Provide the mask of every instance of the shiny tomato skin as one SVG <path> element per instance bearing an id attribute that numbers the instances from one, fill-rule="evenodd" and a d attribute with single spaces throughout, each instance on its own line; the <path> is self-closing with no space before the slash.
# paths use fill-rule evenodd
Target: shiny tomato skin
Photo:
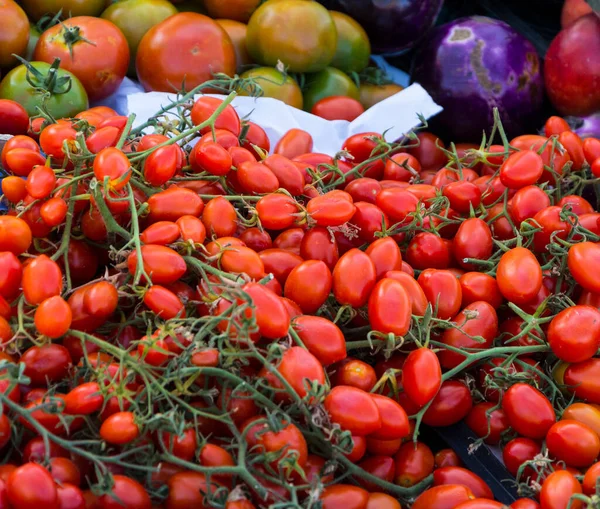
<path id="1" fill-rule="evenodd" d="M 600 260 L 600 245 L 592 242 L 582 242 L 572 246 L 569 250 L 567 260 L 569 269 L 573 277 L 583 288 L 596 293 L 600 293 L 600 274 L 594 271 L 590 271 L 589 268 L 595 266 Z"/>
<path id="2" fill-rule="evenodd" d="M 569 505 L 572 494 L 582 493 L 582 489 L 581 485 L 574 475 L 566 470 L 557 470 L 549 475 L 543 482 L 540 494 L 540 501 L 542 509 L 564 509 L 568 506 L 572 509 L 582 509 L 583 505 L 581 501 L 575 500 Z"/>
<path id="3" fill-rule="evenodd" d="M 498 318 L 495 309 L 488 303 L 484 301 L 480 301 L 470 304 L 452 320 L 460 328 L 451 328 L 444 331 L 442 338 L 442 342 L 447 345 L 462 349 L 485 349 L 490 347 L 498 332 Z M 466 360 L 466 356 L 451 350 L 442 350 L 439 355 L 441 366 L 447 369 L 451 369 L 457 366 Z M 476 335 L 483 338 L 483 342 L 473 339 Z M 475 317 L 470 319 L 471 312 Z"/>
<path id="4" fill-rule="evenodd" d="M 339 509 L 343 508 L 350 509 L 366 509 L 369 497 L 369 492 L 362 488 L 353 485 L 335 484 L 326 487 L 320 497 L 320 501 L 322 505 L 322 509 Z"/>
<path id="5" fill-rule="evenodd" d="M 597 462 L 588 468 L 585 474 L 583 481 L 583 493 L 587 495 L 596 495 L 596 485 L 597 481 L 600 476 L 600 462 Z"/>
<path id="6" fill-rule="evenodd" d="M 325 97 L 317 102 L 312 106 L 311 113 L 327 120 L 345 120 L 351 122 L 366 111 L 359 101 L 351 97 L 343 96 L 333 96 Z"/>
<path id="7" fill-rule="evenodd" d="M 440 319 L 448 319 L 456 315 L 460 309 L 462 298 L 462 291 L 460 283 L 457 277 L 451 272 L 447 270 L 425 269 L 419 276 L 417 281 L 423 290 L 427 299 Z"/>
<path id="8" fill-rule="evenodd" d="M 292 323 L 293 328 L 309 351 L 325 366 L 344 360 L 347 355 L 344 335 L 338 326 L 326 318 L 320 316 L 302 315 L 295 318 Z M 325 337 L 329 338 L 326 342 L 321 339 Z"/>
<path id="9" fill-rule="evenodd" d="M 592 464 L 596 459 L 600 451 L 600 439 L 594 430 L 585 424 L 577 421 L 566 419 L 555 423 L 549 430 L 546 437 L 546 442 L 550 455 L 560 461 L 564 461 L 568 466 L 577 467 L 586 467 Z"/>
<path id="10" fill-rule="evenodd" d="M 503 297 L 499 289 L 495 278 L 487 274 L 479 272 L 467 272 L 461 276 L 459 280 L 462 292 L 462 306 L 464 307 L 477 301 L 487 301 L 495 310 L 503 303 Z"/>
<path id="11" fill-rule="evenodd" d="M 10 252 L 17 256 L 28 250 L 32 241 L 32 232 L 30 226 L 22 219 L 12 216 L 4 215 L 0 217 L 0 250 Z"/>
<path id="12" fill-rule="evenodd" d="M 469 390 L 463 382 L 450 380 L 442 383 L 440 389 L 428 409 L 424 414 L 423 421 L 427 425 L 439 427 L 448 426 L 462 420 L 469 412 L 473 405 L 473 401 Z"/>
<path id="13" fill-rule="evenodd" d="M 498 265 L 496 276 L 500 291 L 506 299 L 518 305 L 523 305 L 534 298 L 542 286 L 542 271 L 539 263 L 535 257 L 528 249 L 520 247 L 516 247 L 503 254 Z"/>
<path id="14" fill-rule="evenodd" d="M 477 498 L 460 504 L 455 507 L 455 509 L 505 509 L 506 505 L 496 501 L 485 498 Z"/>
<path id="15" fill-rule="evenodd" d="M 26 463 L 13 471 L 9 476 L 6 482 L 8 499 L 13 508 L 22 509 L 37 507 L 41 505 L 49 509 L 59 509 L 59 504 L 58 495 L 55 483 L 50 474 L 46 469 L 36 463 Z"/>
<path id="16" fill-rule="evenodd" d="M 565 385 L 570 386 L 569 390 L 573 392 L 577 398 L 582 399 L 590 403 L 596 404 L 600 404 L 600 359 L 594 357 L 586 361 L 569 365 L 566 370 L 564 376 Z"/>
<path id="17" fill-rule="evenodd" d="M 522 222 L 531 218 L 535 217 L 538 213 L 551 205 L 549 196 L 540 188 L 536 186 L 527 186 L 518 190 L 510 201 L 509 208 L 510 217 L 511 217 L 516 226 L 520 226 Z"/>
<path id="18" fill-rule="evenodd" d="M 434 456 L 429 447 L 424 442 L 415 442 L 410 441 L 402 445 L 395 457 L 395 483 L 404 487 L 409 487 L 419 483 L 426 477 L 431 474 L 434 468 Z"/>
<path id="19" fill-rule="evenodd" d="M 443 485 L 430 488 L 417 497 L 411 509 L 454 509 L 457 505 L 475 498 L 470 489 L 462 485 Z"/>
<path id="20" fill-rule="evenodd" d="M 541 156 L 532 150 L 522 150 L 513 153 L 505 160 L 500 169 L 499 176 L 503 185 L 510 189 L 517 189 L 534 184 L 537 182 L 542 175 L 544 170 L 543 165 L 544 163 Z"/>
<path id="21" fill-rule="evenodd" d="M 412 307 L 412 314 L 420 316 L 423 316 L 427 308 L 428 304 L 427 298 L 423 290 L 413 276 L 403 271 L 404 265 L 401 270 L 390 271 L 384 274 L 384 277 L 394 279 L 398 281 L 403 285 L 409 296 Z"/>
<path id="22" fill-rule="evenodd" d="M 419 132 L 417 136 L 419 140 L 419 145 L 406 150 L 419 161 L 423 170 L 438 170 L 448 162 L 447 156 L 444 153 L 440 148 L 444 149 L 445 145 L 442 140 L 432 133 L 428 132 Z"/>
<path id="23" fill-rule="evenodd" d="M 493 499 L 494 495 L 489 487 L 482 478 L 477 475 L 466 468 L 450 466 L 436 469 L 433 474 L 433 486 L 458 484 L 465 486 L 471 490 L 476 497 L 480 498 Z"/>
<path id="24" fill-rule="evenodd" d="M 264 159 L 263 164 L 268 167 L 278 180 L 280 188 L 287 190 L 292 196 L 297 196 L 301 195 L 305 186 L 305 178 L 302 173 L 291 160 L 282 155 L 274 154 Z"/>
<path id="25" fill-rule="evenodd" d="M 511 509 L 540 509 L 541 506 L 535 501 L 531 499 L 527 498 L 521 498 L 513 502 L 510 506 Z"/>
<path id="26" fill-rule="evenodd" d="M 497 405 L 487 402 L 482 402 L 475 405 L 471 410 L 465 419 L 465 423 L 474 431 L 477 436 L 484 439 L 487 444 L 498 444 L 501 438 L 501 434 L 509 428 L 509 423 L 505 413 L 501 408 L 493 408 Z"/>
<path id="27" fill-rule="evenodd" d="M 561 420 L 569 419 L 585 424 L 594 430 L 600 437 L 600 410 L 597 406 L 585 403 L 576 402 L 568 406 L 564 411 L 561 417 Z"/>
<path id="28" fill-rule="evenodd" d="M 441 387 L 442 381 L 442 376 L 441 367 L 437 356 L 431 349 L 425 348 L 419 348 L 410 352 L 402 368 L 402 384 L 405 392 L 410 399 L 421 408 L 423 406 L 433 399 Z"/>
<path id="29" fill-rule="evenodd" d="M 34 60 L 51 63 L 56 58 L 61 58 L 61 67 L 73 73 L 81 82 L 86 90 L 91 101 L 97 101 L 105 98 L 115 92 L 121 83 L 127 71 L 129 63 L 129 50 L 126 39 L 120 30 L 111 21 L 85 16 L 80 16 L 66 20 L 63 24 L 56 25 L 42 34 L 34 52 Z M 79 26 L 79 33 L 84 40 L 77 41 L 69 47 L 66 41 L 68 37 L 65 33 Z"/>
<path id="30" fill-rule="evenodd" d="M 582 362 L 594 356 L 600 346 L 600 331 L 598 327 L 600 320 L 600 311 L 594 307 L 577 305 L 567 308 L 554 317 L 547 332 L 548 341 L 554 354 L 565 362 L 573 363 Z"/>
<path id="31" fill-rule="evenodd" d="M 402 265 L 402 257 L 399 246 L 393 238 L 389 237 L 384 237 L 376 240 L 367 248 L 366 253 L 371 259 L 375 266 L 377 279 L 381 279 L 388 271 L 400 270 Z"/>
<path id="32" fill-rule="evenodd" d="M 3 30 L 0 41 L 1 50 L 0 53 L 0 67 L 5 68 L 11 68 L 18 63 L 16 59 L 13 55 L 25 56 L 27 50 L 30 37 L 30 30 L 27 15 L 17 3 L 12 1 L 4 1 L 0 6 L 0 13 L 3 20 Z M 22 123 L 12 122 L 13 118 L 16 118 L 5 113 L 6 119 L 1 121 L 2 127 L 5 125 L 10 129 L 18 128 L 17 132 L 3 131 L 7 134 L 24 134 L 27 130 L 27 126 L 22 133 Z"/>
<path id="33" fill-rule="evenodd" d="M 139 436 L 139 428 L 135 421 L 134 413 L 125 411 L 113 414 L 102 423 L 100 430 L 100 435 L 102 439 L 111 444 L 118 445 L 123 445 L 129 443 Z"/>
<path id="34" fill-rule="evenodd" d="M 341 305 L 349 305 L 355 308 L 361 307 L 365 305 L 375 285 L 377 277 L 376 267 L 372 259 L 368 254 L 355 248 L 345 252 L 335 265 L 333 272 L 333 292 L 336 299 Z"/>
<path id="35" fill-rule="evenodd" d="M 208 17 L 195 13 L 187 12 L 173 15 L 151 28 L 142 38 L 138 47 L 136 62 L 137 75 L 146 92 L 153 90 L 167 92 L 172 91 L 172 87 L 181 88 L 185 77 L 186 92 L 212 78 L 212 73 L 222 72 L 230 76 L 235 74 L 235 51 L 230 38 L 219 25 Z M 176 47 L 178 51 L 175 59 L 173 51 Z"/>
<path id="36" fill-rule="evenodd" d="M 533 387 L 524 383 L 517 383 L 510 387 L 505 393 L 502 402 L 502 407 L 505 411 L 512 428 L 521 435 L 530 438 L 536 439 L 543 438 L 556 420 L 556 414 L 551 404 L 545 396 L 539 391 Z"/>
<path id="37" fill-rule="evenodd" d="M 60 294 L 62 290 L 62 272 L 58 264 L 45 255 L 39 255 L 25 266 L 23 270 L 22 285 L 24 295 L 28 303 L 33 305 L 40 304 L 46 299 Z"/>
<path id="38" fill-rule="evenodd" d="M 369 394 L 357 388 L 346 386 L 337 386 L 332 389 L 325 399 L 324 406 L 329 415 L 332 422 L 339 424 L 345 430 L 350 431 L 353 435 L 362 436 L 368 435 L 381 429 L 382 425 L 381 419 L 378 408 Z"/>
<path id="39" fill-rule="evenodd" d="M 339 259 L 339 253 L 337 243 L 335 239 L 327 229 L 323 227 L 314 227 L 307 232 L 303 237 L 300 246 L 300 256 L 306 260 L 310 259 L 315 260 L 320 260 L 326 263 L 329 269 L 333 271 Z M 335 284 L 335 275 L 334 277 L 334 286 Z"/>
<path id="40" fill-rule="evenodd" d="M 405 410 L 395 401 L 389 397 L 377 394 L 372 394 L 371 396 L 379 410 L 382 426 L 378 431 L 370 434 L 370 438 L 385 440 L 391 440 L 405 438 L 410 432 L 408 417 Z"/>
<path id="41" fill-rule="evenodd" d="M 271 273 L 283 286 L 292 270 L 303 262 L 303 259 L 298 255 L 283 249 L 273 248 L 261 251 L 259 254 L 265 268 L 267 274 Z"/>
<path id="42" fill-rule="evenodd" d="M 358 234 L 360 239 L 366 242 L 373 242 L 376 238 L 374 233 L 381 232 L 383 228 L 387 228 L 389 221 L 385 214 L 374 204 L 366 202 L 358 202 L 354 204 L 356 209 L 354 214 L 350 220 L 350 222 L 359 228 Z"/>
<path id="43" fill-rule="evenodd" d="M 192 108 L 191 115 L 192 122 L 196 125 L 206 122 L 222 104 L 224 100 L 213 97 L 203 96 L 196 100 Z M 236 136 L 239 136 L 241 129 L 241 123 L 238 115 L 233 106 L 227 105 L 215 120 L 215 129 L 223 129 L 232 133 Z M 202 143 L 206 143 L 210 144 L 214 143 L 211 136 L 206 136 L 202 138 Z M 210 127 L 206 127 L 199 132 L 204 133 L 211 133 Z"/>
<path id="44" fill-rule="evenodd" d="M 63 335 L 69 330 L 72 320 L 72 311 L 68 304 L 59 296 L 53 296 L 43 301 L 36 310 L 34 316 L 34 322 L 38 331 L 52 339 L 56 339 Z"/>
<path id="45" fill-rule="evenodd" d="M 411 241 L 406 251 L 406 260 L 413 268 L 422 270 L 431 268 L 440 269 L 445 269 L 450 266 L 452 259 L 452 255 L 449 242 L 433 233 L 427 232 L 420 232 Z"/>
<path id="46" fill-rule="evenodd" d="M 255 317 L 261 336 L 270 339 L 276 339 L 287 335 L 290 324 L 290 317 L 280 297 L 270 290 L 265 286 L 258 283 L 248 283 L 241 288 L 251 297 L 255 309 L 254 310 Z"/>
<path id="47" fill-rule="evenodd" d="M 435 461 L 435 468 L 440 468 L 448 466 L 462 466 L 462 462 L 454 450 L 449 448 L 447 449 L 443 449 L 437 452 L 434 457 Z"/>
<path id="48" fill-rule="evenodd" d="M 379 281 L 374 287 L 368 301 L 368 311 L 369 321 L 372 329 L 383 334 L 387 334 L 391 333 L 398 336 L 403 336 L 408 332 L 411 323 L 412 305 L 408 293 L 402 284 L 394 279 L 384 278 Z"/>
<path id="49" fill-rule="evenodd" d="M 332 379 L 333 385 L 349 385 L 363 390 L 369 392 L 375 385 L 378 379 L 374 368 L 368 364 L 358 359 L 348 357 L 337 365 L 335 375 Z"/>
<path id="50" fill-rule="evenodd" d="M 144 269 L 154 284 L 166 284 L 173 283 L 186 273 L 187 267 L 182 257 L 174 250 L 165 246 L 155 245 L 146 245 L 141 247 L 142 259 L 144 263 Z M 127 262 L 130 273 L 135 274 L 137 266 L 137 255 L 135 251 L 129 255 Z"/>
<path id="51" fill-rule="evenodd" d="M 114 485 L 111 493 L 100 496 L 98 500 L 101 509 L 117 509 L 124 506 L 133 509 L 151 509 L 152 504 L 149 496 L 143 486 L 134 479 L 121 475 L 113 475 Z"/>
<path id="52" fill-rule="evenodd" d="M 486 260 L 491 256 L 493 248 L 492 235 L 490 228 L 481 218 L 470 218 L 463 222 L 458 229 L 452 245 L 454 256 L 461 267 L 468 270 L 476 270 L 478 265 L 466 262 L 464 258 L 471 258 L 481 260 Z"/>
<path id="53" fill-rule="evenodd" d="M 284 291 L 285 297 L 289 298 L 298 304 L 304 313 L 308 314 L 315 313 L 327 299 L 332 287 L 332 276 L 330 270 L 324 262 L 316 260 L 309 260 L 303 262 L 291 271 L 285 282 Z"/>

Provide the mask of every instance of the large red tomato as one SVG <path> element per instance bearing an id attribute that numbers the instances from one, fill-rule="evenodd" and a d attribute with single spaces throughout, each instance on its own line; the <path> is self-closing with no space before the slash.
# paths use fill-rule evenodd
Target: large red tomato
<path id="1" fill-rule="evenodd" d="M 115 92 L 121 83 L 127 71 L 130 56 L 128 44 L 122 32 L 111 22 L 103 19 L 84 16 L 69 19 L 49 29 L 42 34 L 35 49 L 34 56 L 36 60 L 52 63 L 56 57 L 61 59 L 61 67 L 71 72 L 80 80 L 88 94 L 90 101 L 97 101 L 106 97 Z"/>
<path id="2" fill-rule="evenodd" d="M 2 28 L 0 31 L 0 68 L 14 65 L 16 61 L 12 54 L 24 55 L 28 44 L 30 31 L 27 16 L 20 6 L 12 0 L 0 0 L 0 19 L 2 19 Z"/>
<path id="3" fill-rule="evenodd" d="M 136 68 L 139 79 L 146 91 L 153 90 L 171 92 L 182 87 L 184 83 L 187 92 L 204 82 L 212 79 L 214 73 L 223 73 L 233 77 L 236 67 L 235 50 L 230 38 L 219 24 L 207 17 L 197 13 L 185 12 L 172 16 L 150 29 L 144 36 L 139 44 L 136 61 Z"/>

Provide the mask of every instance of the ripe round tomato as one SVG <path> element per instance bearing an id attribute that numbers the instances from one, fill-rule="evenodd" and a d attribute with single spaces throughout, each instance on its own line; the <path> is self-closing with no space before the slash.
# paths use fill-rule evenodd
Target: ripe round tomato
<path id="1" fill-rule="evenodd" d="M 454 485 L 450 484 L 446 485 L 436 486 L 428 489 L 418 496 L 411 509 L 452 509 L 465 502 L 476 498 L 469 488 L 463 485 Z"/>
<path id="2" fill-rule="evenodd" d="M 261 336 L 270 339 L 276 339 L 287 335 L 290 324 L 290 318 L 282 299 L 265 286 L 257 283 L 248 283 L 241 288 L 245 292 L 251 297 L 254 308 L 254 314 Z"/>
<path id="3" fill-rule="evenodd" d="M 141 250 L 144 269 L 149 276 L 152 282 L 158 284 L 166 284 L 173 283 L 186 273 L 187 267 L 183 257 L 169 247 L 157 245 L 143 245 Z M 127 261 L 129 272 L 134 275 L 138 265 L 137 254 L 134 250 L 129 256 Z"/>
<path id="4" fill-rule="evenodd" d="M 62 273 L 58 264 L 45 255 L 40 255 L 25 266 L 23 273 L 22 286 L 24 295 L 28 303 L 33 305 L 40 304 L 47 299 L 61 293 L 63 284 L 62 277 Z"/>
<path id="5" fill-rule="evenodd" d="M 32 242 L 32 233 L 30 228 L 24 220 L 13 216 L 4 215 L 0 217 L 0 251 L 4 251 L 19 255 L 28 250 Z"/>
<path id="6" fill-rule="evenodd" d="M 351 122 L 361 115 L 365 110 L 361 103 L 356 99 L 352 97 L 344 95 L 335 95 L 331 96 L 326 96 L 319 100 L 312 106 L 311 113 L 327 120 L 345 120 Z"/>
<path id="7" fill-rule="evenodd" d="M 546 442 L 550 455 L 572 467 L 587 467 L 595 461 L 600 451 L 600 439 L 594 430 L 585 424 L 574 420 L 567 419 L 555 423 L 549 430 L 546 437 Z"/>
<path id="8" fill-rule="evenodd" d="M 442 376 L 440 364 L 437 355 L 431 350 L 427 348 L 419 348 L 410 352 L 402 368 L 402 384 L 405 392 L 412 402 L 421 407 L 433 399 L 440 389 L 442 382 Z"/>
<path id="9" fill-rule="evenodd" d="M 465 423 L 474 431 L 477 436 L 484 438 L 486 443 L 491 444 L 498 444 L 501 438 L 501 434 L 509 428 L 509 423 L 505 413 L 501 408 L 496 408 L 490 412 L 490 410 L 496 406 L 494 403 L 482 402 L 475 405 L 471 410 L 465 420 Z"/>
<path id="10" fill-rule="evenodd" d="M 71 17 L 62 23 L 47 30 L 40 37 L 34 53 L 34 60 L 52 63 L 56 57 L 61 59 L 61 67 L 73 73 L 82 83 L 91 101 L 97 101 L 107 97 L 116 91 L 125 76 L 129 63 L 129 50 L 126 39 L 117 26 L 107 20 L 85 16 Z"/>
<path id="11" fill-rule="evenodd" d="M 558 358 L 566 362 L 575 363 L 587 360 L 594 356 L 600 345 L 600 333 L 595 325 L 600 322 L 600 311 L 594 307 L 577 305 L 567 308 L 556 315 L 550 324 L 547 335 L 548 341 L 553 351 Z"/>
<path id="12" fill-rule="evenodd" d="M 540 265 L 536 258 L 527 248 L 517 247 L 503 254 L 498 265 L 496 276 L 499 288 L 503 296 L 508 300 L 518 305 L 522 305 L 533 299 L 539 291 L 542 285 L 542 273 Z"/>
<path id="13" fill-rule="evenodd" d="M 188 12 L 173 15 L 148 30 L 139 43 L 136 61 L 136 70 L 140 82 L 146 91 L 154 91 L 172 92 L 174 87 L 179 89 L 185 84 L 185 90 L 189 91 L 212 78 L 213 74 L 221 72 L 230 76 L 235 75 L 235 54 L 233 45 L 226 33 L 216 22 L 200 14 Z"/>
<path id="14" fill-rule="evenodd" d="M 309 260 L 303 262 L 292 270 L 289 274 L 285 282 L 284 291 L 284 296 L 297 303 L 305 314 L 309 314 L 314 313 L 318 310 L 328 297 L 332 287 L 332 276 L 330 270 L 324 262 L 316 260 Z"/>
<path id="15" fill-rule="evenodd" d="M 333 272 L 333 292 L 336 299 L 341 305 L 349 305 L 356 308 L 361 307 L 366 304 L 376 282 L 377 275 L 375 265 L 369 255 L 357 249 L 351 249 L 343 255 L 335 265 Z"/>
<path id="16" fill-rule="evenodd" d="M 428 425 L 437 427 L 448 426 L 460 421 L 468 414 L 472 407 L 473 403 L 471 394 L 467 386 L 459 381 L 449 380 L 442 383 L 440 388 L 423 417 L 423 422 Z"/>
<path id="17" fill-rule="evenodd" d="M 9 476 L 6 482 L 8 499 L 12 507 L 22 509 L 33 507 L 41 505 L 49 509 L 59 509 L 59 503 L 56 485 L 49 472 L 39 464 L 35 463 L 26 463 L 13 471 Z"/>
<path id="18" fill-rule="evenodd" d="M 477 266 L 464 260 L 467 258 L 486 260 L 491 256 L 493 248 L 492 235 L 491 231 L 486 222 L 479 218 L 470 218 L 463 222 L 459 227 L 452 244 L 454 255 L 460 266 L 468 270 L 475 270 Z"/>
<path id="19" fill-rule="evenodd" d="M 292 323 L 294 329 L 308 350 L 325 366 L 344 360 L 347 354 L 344 335 L 337 325 L 324 317 L 316 316 L 303 315 L 295 318 Z M 329 339 L 326 341 L 321 341 L 325 336 Z"/>
<path id="20" fill-rule="evenodd" d="M 568 263 L 568 267 L 573 277 L 583 288 L 596 293 L 600 293 L 600 276 L 594 271 L 590 271 L 589 267 L 597 266 L 595 264 L 600 261 L 600 246 L 592 242 L 582 242 L 572 246 L 569 250 L 567 259 Z"/>
<path id="21" fill-rule="evenodd" d="M 421 442 L 414 443 L 411 441 L 403 444 L 395 457 L 395 463 L 396 467 L 395 476 L 395 483 L 404 487 L 409 487 L 419 483 L 426 477 L 431 474 L 434 468 L 434 457 L 432 451 L 425 443 Z"/>
<path id="22" fill-rule="evenodd" d="M 522 150 L 513 153 L 505 160 L 500 168 L 499 177 L 503 185 L 510 189 L 517 189 L 534 184 L 539 180 L 542 175 L 544 170 L 543 166 L 544 162 L 539 154 L 532 150 Z"/>
<path id="23" fill-rule="evenodd" d="M 369 492 L 362 488 L 353 485 L 339 484 L 335 484 L 329 486 L 324 489 L 320 497 L 320 501 L 323 509 L 339 509 L 343 508 L 350 509 L 366 509 L 369 497 Z"/>
<path id="24" fill-rule="evenodd" d="M 43 301 L 38 307 L 35 312 L 34 317 L 35 326 L 40 333 L 45 335 L 52 339 L 58 338 L 66 333 L 70 327 L 72 319 L 72 313 L 68 304 L 59 296 L 53 296 Z"/>
<path id="25" fill-rule="evenodd" d="M 495 310 L 490 304 L 484 301 L 479 301 L 470 304 L 457 315 L 453 320 L 458 328 L 450 328 L 445 330 L 442 337 L 442 342 L 447 345 L 460 349 L 485 349 L 490 347 L 498 332 L 498 318 Z M 465 360 L 466 356 L 454 351 L 448 350 L 444 350 L 439 353 L 440 364 L 447 369 L 451 369 L 457 366 Z M 483 341 L 473 339 L 479 336 Z"/>
<path id="26" fill-rule="evenodd" d="M 574 475 L 566 470 L 558 470 L 549 475 L 543 482 L 540 494 L 540 500 L 542 508 L 547 509 L 562 509 L 568 506 L 572 509 L 582 509 L 583 503 L 579 500 L 574 500 L 570 504 L 569 502 L 573 494 L 583 493 L 581 485 Z"/>
<path id="27" fill-rule="evenodd" d="M 324 404 L 325 408 L 329 415 L 332 422 L 339 424 L 342 429 L 350 431 L 353 435 L 362 436 L 368 435 L 381 429 L 382 425 L 380 414 L 377 406 L 370 394 L 354 387 L 344 386 L 337 386 L 332 389 L 325 399 Z"/>
<path id="28" fill-rule="evenodd" d="M 108 417 L 102 424 L 100 430 L 100 435 L 102 439 L 111 444 L 118 445 L 124 445 L 136 439 L 139 435 L 139 428 L 135 421 L 135 415 L 131 412 L 117 412 Z"/>
<path id="29" fill-rule="evenodd" d="M 445 270 L 425 269 L 419 276 L 417 280 L 429 302 L 440 319 L 448 319 L 456 315 L 460 309 L 462 298 L 462 291 L 460 283 L 458 279 L 452 272 Z"/>
<path id="30" fill-rule="evenodd" d="M 130 61 L 128 73 L 130 75 L 135 76 L 135 66 L 137 50 L 141 40 L 147 31 L 167 18 L 177 13 L 177 9 L 171 3 L 166 0 L 133 0 L 126 3 L 114 3 L 108 6 L 102 13 L 101 17 L 113 23 L 121 30 L 127 41 L 130 52 Z"/>
<path id="31" fill-rule="evenodd" d="M 264 159 L 263 164 L 267 166 L 276 177 L 281 188 L 287 190 L 291 195 L 296 196 L 301 195 L 305 186 L 305 177 L 298 167 L 290 160 L 284 156 L 279 154 L 274 154 Z"/>
<path id="32" fill-rule="evenodd" d="M 275 68 L 271 67 L 258 67 L 244 71 L 239 77 L 243 79 L 254 79 L 262 91 L 262 96 L 277 99 L 288 105 L 301 110 L 304 102 L 301 89 L 292 76 L 285 75 Z M 238 90 L 239 95 L 246 96 L 250 95 L 255 91 L 242 88 Z"/>
<path id="33" fill-rule="evenodd" d="M 307 232 L 303 237 L 300 246 L 300 255 L 306 260 L 310 259 L 315 260 L 320 260 L 327 264 L 329 269 L 333 271 L 339 259 L 339 253 L 336 239 L 332 237 L 328 229 L 321 227 L 314 227 Z M 335 285 L 335 274 L 334 276 L 334 287 Z"/>
<path id="34" fill-rule="evenodd" d="M 598 462 L 589 467 L 586 472 L 583 481 L 583 493 L 587 495 L 596 495 L 596 485 L 598 478 L 600 475 L 600 462 Z"/>
<path id="35" fill-rule="evenodd" d="M 98 500 L 99 504 L 102 509 L 118 509 L 124 506 L 133 509 L 150 509 L 152 504 L 148 494 L 142 485 L 135 480 L 122 475 L 113 475 L 114 486 L 111 493 L 100 496 Z"/>
<path id="36" fill-rule="evenodd" d="M 322 386 L 325 382 L 325 374 L 322 365 L 313 354 L 301 347 L 293 347 L 285 351 L 277 368 L 281 375 L 302 399 L 307 395 L 307 388 L 304 381 L 308 379 L 311 383 L 316 382 Z M 283 388 L 280 381 L 273 374 L 268 372 L 265 367 L 260 376 L 266 377 L 272 387 L 279 388 Z M 286 401 L 291 398 L 283 392 L 275 394 L 276 399 Z"/>
<path id="37" fill-rule="evenodd" d="M 482 478 L 470 471 L 461 467 L 450 466 L 436 469 L 433 474 L 433 486 L 446 485 L 453 485 L 457 484 L 465 486 L 471 490 L 475 496 L 479 498 L 492 499 L 494 498 L 492 491 Z"/>
<path id="38" fill-rule="evenodd" d="M 502 402 L 502 407 L 505 411 L 512 428 L 523 436 L 536 439 L 544 437 L 556 420 L 556 416 L 553 407 L 546 397 L 538 390 L 531 386 L 524 383 L 518 383 L 511 386 L 505 393 Z"/>
<path id="39" fill-rule="evenodd" d="M 564 378 L 565 385 L 570 386 L 570 390 L 575 394 L 577 398 L 583 399 L 591 403 L 600 404 L 600 359 L 596 358 L 591 358 L 589 360 L 569 365 L 565 371 Z"/>
<path id="40" fill-rule="evenodd" d="M 393 334 L 399 336 L 404 336 L 409 330 L 411 321 L 412 307 L 408 293 L 402 284 L 394 279 L 384 278 L 379 281 L 374 287 L 368 299 L 368 310 L 369 322 L 373 330 L 385 334 Z"/>
<path id="41" fill-rule="evenodd" d="M 0 99 L 0 131 L 7 134 L 16 135 L 24 135 L 27 131 L 29 123 L 28 115 L 25 109 L 17 102 L 7 99 Z"/>
<path id="42" fill-rule="evenodd" d="M 413 268 L 422 270 L 427 269 L 445 269 L 450 266 L 452 257 L 451 246 L 450 242 L 431 232 L 420 232 L 410 242 L 406 252 L 406 260 Z"/>
<path id="43" fill-rule="evenodd" d="M 332 17 L 326 8 L 316 3 L 299 0 L 282 0 L 277 2 L 262 4 L 254 13 L 249 21 L 246 42 L 249 54 L 256 63 L 275 67 L 280 60 L 287 66 L 289 71 L 303 73 L 320 71 L 330 64 L 335 55 L 337 39 L 336 27 Z M 286 30 L 280 30 L 283 25 Z M 308 38 L 305 34 L 312 34 Z"/>
<path id="44" fill-rule="evenodd" d="M 526 186 L 517 191 L 511 200 L 509 208 L 510 215 L 516 225 L 520 226 L 523 221 L 535 217 L 541 211 L 550 206 L 550 198 L 542 189 L 536 186 Z"/>

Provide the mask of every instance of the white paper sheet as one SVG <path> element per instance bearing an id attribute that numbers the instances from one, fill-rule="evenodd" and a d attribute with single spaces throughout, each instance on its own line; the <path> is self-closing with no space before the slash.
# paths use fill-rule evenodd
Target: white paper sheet
<path id="1" fill-rule="evenodd" d="M 289 106 L 279 100 L 268 98 L 236 97 L 232 103 L 241 118 L 245 116 L 265 129 L 273 148 L 277 142 L 289 129 L 299 128 L 310 132 L 314 141 L 313 151 L 333 156 L 339 151 L 344 140 L 350 135 L 370 131 L 381 133 L 386 132 L 386 141 L 395 141 L 419 124 L 418 113 L 428 119 L 442 110 L 419 84 L 413 84 L 404 90 L 375 105 L 352 122 L 342 121 L 329 121 Z M 136 113 L 135 127 L 145 122 L 163 106 L 167 105 L 175 98 L 174 94 L 155 92 L 148 93 L 135 93 L 127 95 L 127 114 Z"/>

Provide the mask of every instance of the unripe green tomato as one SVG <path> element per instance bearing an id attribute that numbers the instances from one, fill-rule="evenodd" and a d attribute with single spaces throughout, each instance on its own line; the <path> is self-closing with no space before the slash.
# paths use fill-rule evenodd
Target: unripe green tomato
<path id="1" fill-rule="evenodd" d="M 22 105 L 30 116 L 39 115 L 37 107 L 43 104 L 43 96 L 27 82 L 27 68 L 23 65 L 19 65 L 10 71 L 0 82 L 0 98 L 13 100 Z M 58 77 L 69 76 L 71 80 L 71 88 L 68 92 L 51 96 L 46 102 L 46 107 L 49 113 L 56 119 L 73 117 L 78 113 L 88 108 L 88 96 L 80 81 L 71 73 L 62 69 L 58 69 Z M 45 75 L 51 66 L 44 62 L 30 62 L 33 67 Z"/>
<path id="2" fill-rule="evenodd" d="M 336 26 L 337 34 L 337 42 L 335 55 L 330 65 L 341 70 L 346 73 L 359 72 L 368 66 L 371 52 L 371 48 L 368 36 L 366 32 L 358 22 L 346 14 L 335 11 L 330 11 L 332 17 Z"/>
<path id="3" fill-rule="evenodd" d="M 303 91 L 304 101 L 304 110 L 311 111 L 314 104 L 324 98 L 332 96 L 347 96 L 359 100 L 359 91 L 354 81 L 347 75 L 338 69 L 332 67 L 329 67 L 317 73 L 306 76 L 306 85 Z"/>

